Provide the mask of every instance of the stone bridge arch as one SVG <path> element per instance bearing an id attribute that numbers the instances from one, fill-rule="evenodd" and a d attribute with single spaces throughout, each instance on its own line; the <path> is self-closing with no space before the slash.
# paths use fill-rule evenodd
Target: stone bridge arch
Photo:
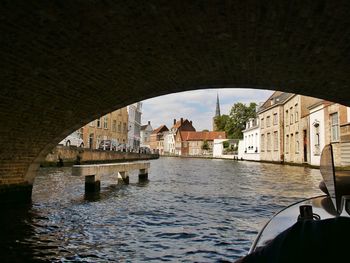
<path id="1" fill-rule="evenodd" d="M 222 87 L 259 88 L 285 91 L 318 97 L 350 105 L 349 73 L 350 67 L 350 2 L 316 1 L 309 3 L 305 1 L 208 1 L 122 1 L 27 1 L 13 0 L 0 3 L 0 78 L 1 82 L 0 109 L 0 192 L 4 199 L 29 199 L 34 175 L 40 161 L 52 147 L 70 132 L 100 115 L 140 100 L 166 94 L 193 89 Z"/>

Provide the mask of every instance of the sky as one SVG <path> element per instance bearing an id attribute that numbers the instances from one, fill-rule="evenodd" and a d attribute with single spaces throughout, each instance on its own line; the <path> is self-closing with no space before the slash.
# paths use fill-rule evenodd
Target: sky
<path id="1" fill-rule="evenodd" d="M 212 118 L 214 117 L 216 108 L 216 96 L 219 95 L 221 115 L 224 114 L 229 114 L 230 110 L 234 103 L 239 102 L 245 103 L 256 102 L 256 103 L 263 102 L 274 92 L 269 90 L 245 89 L 229 89 L 211 89 L 190 91 L 171 94 L 157 97 L 143 101 L 142 118 L 142 124 L 147 124 L 147 121 L 151 121 L 152 128 L 155 129 L 164 124 L 170 129 L 172 127 L 174 118 L 178 120 L 181 118 L 192 120 L 193 124 L 197 131 L 200 131 L 205 129 L 212 130 Z"/>

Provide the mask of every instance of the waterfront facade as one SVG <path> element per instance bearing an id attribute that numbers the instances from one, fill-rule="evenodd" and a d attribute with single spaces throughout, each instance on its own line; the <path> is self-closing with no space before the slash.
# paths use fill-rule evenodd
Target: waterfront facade
<path id="1" fill-rule="evenodd" d="M 308 118 L 309 112 L 308 107 L 322 100 L 311 97 L 293 94 L 285 101 L 283 106 L 284 116 L 284 125 L 283 129 L 284 133 L 284 161 L 292 163 L 307 163 L 309 160 L 309 154 L 310 150 L 308 146 L 309 136 L 308 137 L 309 131 L 308 124 L 309 120 Z"/>
<path id="2" fill-rule="evenodd" d="M 97 119 L 82 127 L 83 140 L 86 147 L 93 149 L 98 149 L 99 145 L 102 140 L 109 140 L 113 141 L 117 145 L 122 143 L 126 144 L 128 135 L 127 127 L 128 123 L 128 114 L 127 107 L 122 108 L 107 114 Z"/>
<path id="3" fill-rule="evenodd" d="M 265 161 L 282 162 L 284 161 L 284 143 L 283 132 L 284 110 L 283 105 L 286 100 L 294 94 L 275 91 L 263 105 L 259 109 L 258 114 L 260 122 L 260 159 Z"/>
<path id="4" fill-rule="evenodd" d="M 181 131 L 177 133 L 176 140 L 181 146 L 180 150 L 182 156 L 195 156 L 208 155 L 212 156 L 213 151 L 214 139 L 226 139 L 226 132 L 207 132 L 201 131 L 203 132 L 189 131 Z"/>
<path id="5" fill-rule="evenodd" d="M 246 124 L 245 130 L 242 131 L 243 135 L 243 140 L 240 140 L 239 144 L 240 144 L 238 155 L 240 159 L 249 160 L 253 160 L 257 161 L 260 160 L 260 133 L 259 118 L 251 118 Z"/>
<path id="6" fill-rule="evenodd" d="M 169 145 L 169 151 L 173 153 L 175 153 L 175 155 L 182 155 L 182 144 L 181 137 L 179 133 L 182 131 L 196 131 L 196 130 L 193 125 L 192 121 L 190 121 L 186 119 L 180 118 L 180 120 L 178 120 L 174 119 L 173 124 L 170 131 L 168 136 L 172 136 L 172 138 L 168 138 L 167 142 L 171 143 L 171 145 Z M 176 146 L 175 147 L 175 148 L 172 147 Z"/>
<path id="7" fill-rule="evenodd" d="M 141 102 L 137 102 L 128 106 L 128 147 L 133 150 L 138 150 L 140 146 L 140 142 L 141 122 L 142 108 L 142 104 Z"/>
<path id="8" fill-rule="evenodd" d="M 334 162 L 336 166 L 350 165 L 350 157 L 349 152 L 350 148 L 349 143 L 346 139 L 348 136 L 345 128 L 349 126 L 348 107 L 341 105 L 337 103 L 330 103 L 328 106 L 324 107 L 325 136 L 325 144 L 332 143 L 333 147 Z"/>
<path id="9" fill-rule="evenodd" d="M 172 130 L 168 130 L 170 131 L 164 132 L 164 154 L 174 155 L 175 153 L 175 135 L 173 131 Z"/>
<path id="10" fill-rule="evenodd" d="M 309 109 L 310 114 L 309 117 L 309 124 L 310 130 L 309 128 L 310 156 L 310 164 L 316 166 L 320 166 L 320 161 L 321 153 L 323 148 L 326 144 L 325 133 L 325 126 L 324 109 L 327 105 L 327 102 L 323 101 L 310 106 Z"/>
<path id="11" fill-rule="evenodd" d="M 332 142 L 333 147 L 334 161 L 336 166 L 350 166 L 350 108 L 336 103 L 332 103 L 328 101 L 319 101 L 309 107 L 310 114 L 309 117 L 309 125 L 310 129 L 309 133 L 310 139 L 310 164 L 316 166 L 320 166 L 320 157 L 324 146 Z"/>
<path id="12" fill-rule="evenodd" d="M 150 148 L 150 135 L 152 134 L 153 130 L 152 126 L 150 121 L 147 121 L 149 122 L 145 125 L 142 125 L 140 131 L 140 147 L 145 147 Z"/>
<path id="13" fill-rule="evenodd" d="M 154 130 L 150 136 L 150 141 L 149 146 L 150 144 L 150 149 L 154 152 L 156 152 L 160 154 L 164 154 L 164 132 L 170 131 L 169 130 L 166 125 L 161 125 L 161 126 Z"/>

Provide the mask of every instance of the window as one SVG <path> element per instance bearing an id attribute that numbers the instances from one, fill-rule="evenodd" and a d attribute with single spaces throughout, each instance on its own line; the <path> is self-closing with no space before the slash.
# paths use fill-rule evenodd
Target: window
<path id="1" fill-rule="evenodd" d="M 123 123 L 123 132 L 126 133 L 127 131 L 127 127 L 126 123 Z"/>
<path id="2" fill-rule="evenodd" d="M 292 111 L 293 113 L 293 109 L 291 106 L 290 111 L 290 124 L 293 124 L 293 114 Z"/>
<path id="3" fill-rule="evenodd" d="M 267 151 L 270 151 L 271 149 L 271 134 L 269 133 L 267 133 Z"/>
<path id="4" fill-rule="evenodd" d="M 264 128 L 264 118 L 262 118 L 261 121 L 261 128 Z"/>
<path id="5" fill-rule="evenodd" d="M 319 146 L 320 144 L 320 132 L 319 123 L 314 123 L 314 144 L 315 146 Z"/>
<path id="6" fill-rule="evenodd" d="M 339 125 L 338 114 L 337 112 L 330 115 L 331 123 L 331 140 L 332 142 L 339 141 Z"/>
<path id="7" fill-rule="evenodd" d="M 101 120 L 99 117 L 97 120 L 97 128 L 101 128 Z"/>
<path id="8" fill-rule="evenodd" d="M 121 122 L 119 122 L 118 125 L 118 132 L 121 132 Z"/>
<path id="9" fill-rule="evenodd" d="M 270 121 L 270 116 L 267 116 L 266 119 L 266 127 L 270 127 L 271 122 Z"/>
<path id="10" fill-rule="evenodd" d="M 113 120 L 112 125 L 112 131 L 115 132 L 116 132 L 117 128 L 117 124 L 116 120 Z"/>
<path id="11" fill-rule="evenodd" d="M 289 113 L 287 109 L 286 112 L 285 121 L 287 127 L 288 125 Z"/>
<path id="12" fill-rule="evenodd" d="M 319 156 L 321 152 L 320 149 L 320 125 L 318 121 L 316 120 L 313 124 L 313 135 L 314 141 L 313 154 Z"/>
<path id="13" fill-rule="evenodd" d="M 278 121 L 278 117 L 277 113 L 274 113 L 273 116 L 273 125 L 277 125 Z"/>
<path id="14" fill-rule="evenodd" d="M 98 149 L 99 145 L 102 140 L 102 139 L 101 135 L 99 135 L 97 136 L 96 149 Z"/>
<path id="15" fill-rule="evenodd" d="M 108 129 L 108 116 L 104 116 L 104 129 Z"/>
<path id="16" fill-rule="evenodd" d="M 286 135 L 286 142 L 285 143 L 286 153 L 289 153 L 289 135 Z"/>
<path id="17" fill-rule="evenodd" d="M 94 135 L 92 132 L 89 136 L 88 148 L 89 147 L 91 150 L 93 147 Z"/>
<path id="18" fill-rule="evenodd" d="M 295 152 L 298 153 L 299 153 L 300 149 L 299 137 L 299 133 L 297 131 L 295 134 Z"/>
<path id="19" fill-rule="evenodd" d="M 290 134 L 290 153 L 293 153 L 294 143 L 294 138 L 293 134 Z"/>
<path id="20" fill-rule="evenodd" d="M 264 152 L 265 150 L 265 137 L 263 133 L 261 136 L 261 151 Z"/>
<path id="21" fill-rule="evenodd" d="M 274 133 L 274 151 L 278 151 L 278 133 L 276 130 Z"/>
<path id="22" fill-rule="evenodd" d="M 295 122 L 298 122 L 299 118 L 298 109 L 298 104 L 295 104 Z"/>

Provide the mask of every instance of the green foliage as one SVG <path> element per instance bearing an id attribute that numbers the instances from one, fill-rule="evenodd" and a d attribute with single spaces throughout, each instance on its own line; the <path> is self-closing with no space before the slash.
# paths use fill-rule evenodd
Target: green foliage
<path id="1" fill-rule="evenodd" d="M 230 115 L 223 115 L 215 119 L 215 123 L 218 131 L 225 131 L 229 139 L 240 139 L 243 137 L 242 130 L 244 130 L 246 122 L 251 118 L 256 118 L 256 109 L 257 103 L 253 102 L 248 105 L 238 102 L 233 105 L 230 112 Z"/>
<path id="2" fill-rule="evenodd" d="M 217 131 L 225 131 L 225 128 L 227 121 L 228 123 L 229 117 L 228 115 L 222 115 L 217 117 L 216 117 L 214 121 L 215 121 L 215 124 L 217 128 Z"/>
<path id="3" fill-rule="evenodd" d="M 233 138 L 241 139 L 243 136 L 242 131 L 243 129 L 244 131 L 246 122 L 251 118 L 255 118 L 256 116 L 256 108 L 257 104 L 253 102 L 246 106 L 245 104 L 241 103 L 235 103 L 231 109 L 230 114 L 230 130 Z"/>
<path id="4" fill-rule="evenodd" d="M 228 141 L 224 141 L 223 143 L 223 147 L 226 148 L 227 148 L 231 145 L 230 144 Z"/>
<path id="5" fill-rule="evenodd" d="M 208 129 L 204 129 L 204 130 L 201 131 L 203 132 L 209 132 L 209 130 Z"/>
<path id="6" fill-rule="evenodd" d="M 209 150 L 210 148 L 208 143 L 205 139 L 204 141 L 201 148 L 203 149 L 201 150 Z"/>

